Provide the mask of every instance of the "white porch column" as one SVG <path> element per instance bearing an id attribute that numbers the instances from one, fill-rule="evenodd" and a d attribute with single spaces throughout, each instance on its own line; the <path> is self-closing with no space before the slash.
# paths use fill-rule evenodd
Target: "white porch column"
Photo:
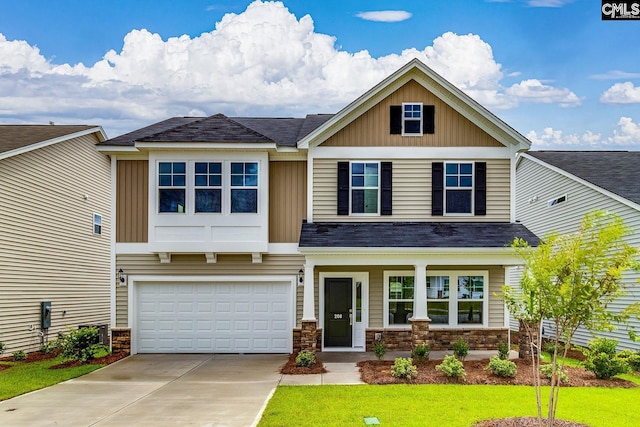
<path id="1" fill-rule="evenodd" d="M 308 261 L 305 264 L 304 276 L 303 309 L 302 317 L 302 321 L 316 321 L 315 310 L 314 283 L 314 269 L 315 265 Z"/>
<path id="2" fill-rule="evenodd" d="M 427 312 L 427 297 L 426 274 L 426 263 L 421 263 L 419 264 L 415 264 L 414 289 L 414 298 L 413 319 L 420 320 L 429 320 Z"/>

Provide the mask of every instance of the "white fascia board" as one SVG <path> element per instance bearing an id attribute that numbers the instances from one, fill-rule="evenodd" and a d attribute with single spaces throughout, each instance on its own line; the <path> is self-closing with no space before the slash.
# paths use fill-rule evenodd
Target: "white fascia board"
<path id="1" fill-rule="evenodd" d="M 356 159 L 396 159 L 417 158 L 440 159 L 506 159 L 511 158 L 511 150 L 507 147 L 395 147 L 391 146 L 387 147 L 330 147 L 318 146 L 313 149 L 313 157 L 329 159 L 335 158 Z"/>
<path id="2" fill-rule="evenodd" d="M 133 146 L 96 146 L 96 150 L 103 153 L 107 154 L 111 154 L 115 155 L 125 153 L 138 153 L 141 151 Z"/>
<path id="3" fill-rule="evenodd" d="M 277 148 L 275 143 L 170 143 L 148 142 L 136 142 L 135 147 L 139 149 L 168 150 L 202 150 L 219 149 L 242 150 L 254 149 L 255 150 L 275 149 Z"/>
<path id="4" fill-rule="evenodd" d="M 0 153 L 0 160 L 22 154 L 72 139 L 96 133 L 99 141 L 102 142 L 106 140 L 106 135 L 102 127 L 98 126 L 70 134 L 63 135 L 59 137 L 36 143 L 26 146 Z"/>
<path id="5" fill-rule="evenodd" d="M 512 248 L 379 248 L 300 248 L 300 253 L 304 254 L 306 259 L 317 266 L 328 265 L 412 265 L 426 262 L 429 265 L 438 265 L 442 266 L 453 265 L 493 265 L 510 266 L 523 265 L 523 260 Z"/>
<path id="6" fill-rule="evenodd" d="M 589 188 L 615 200 L 640 212 L 640 205 L 628 199 L 611 192 L 574 175 L 562 169 L 538 159 L 523 152 L 518 162 L 518 166 L 523 159 L 527 159 L 532 161 L 555 172 L 564 176 Z"/>

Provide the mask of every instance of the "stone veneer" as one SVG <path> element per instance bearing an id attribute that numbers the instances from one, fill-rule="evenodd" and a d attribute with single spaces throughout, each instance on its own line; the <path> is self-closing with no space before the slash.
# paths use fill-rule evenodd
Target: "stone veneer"
<path id="1" fill-rule="evenodd" d="M 302 328 L 293 328 L 293 351 L 294 353 L 305 350 L 315 353 L 321 349 L 322 345 L 321 341 L 322 337 L 322 329 L 317 327 L 317 321 L 302 321 Z"/>
<path id="2" fill-rule="evenodd" d="M 111 335 L 112 353 L 124 352 L 128 355 L 131 354 L 131 328 L 111 328 Z"/>
<path id="3" fill-rule="evenodd" d="M 537 343 L 539 338 L 540 324 L 536 322 L 525 322 L 521 320 L 519 322 L 519 358 L 530 358 L 532 354 L 531 353 L 531 339 L 535 343 Z M 534 350 L 535 353 L 535 347 Z"/>
<path id="4" fill-rule="evenodd" d="M 371 328 L 366 330 L 366 351 L 372 351 L 375 343 L 375 337 L 378 332 L 381 336 L 381 340 L 387 351 L 411 351 L 414 345 L 424 343 L 429 344 L 432 350 L 451 350 L 453 344 L 459 337 L 468 342 L 471 350 L 496 350 L 498 342 L 508 342 L 508 328 L 500 328 L 474 329 L 467 328 L 447 329 L 428 329 L 428 321 L 426 325 L 420 323 L 416 332 L 416 325 L 412 325 L 413 329 L 399 329 Z M 414 337 L 414 332 L 418 333 Z"/>

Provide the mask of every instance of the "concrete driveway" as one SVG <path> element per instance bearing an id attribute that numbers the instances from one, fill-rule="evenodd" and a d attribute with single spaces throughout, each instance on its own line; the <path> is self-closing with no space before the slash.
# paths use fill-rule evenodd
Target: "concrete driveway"
<path id="1" fill-rule="evenodd" d="M 161 354 L 157 355 L 135 355 L 79 378 L 8 400 L 0 402 L 0 426 L 132 426 L 136 425 L 243 426 L 251 426 L 274 388 L 279 384 L 281 377 L 279 369 L 287 360 L 287 355 L 234 355 L 188 354 L 172 355 Z"/>

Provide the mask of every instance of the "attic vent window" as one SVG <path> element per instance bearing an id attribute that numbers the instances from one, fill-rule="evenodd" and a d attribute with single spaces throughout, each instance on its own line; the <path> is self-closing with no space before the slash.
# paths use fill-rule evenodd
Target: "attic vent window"
<path id="1" fill-rule="evenodd" d="M 551 207 L 567 201 L 567 195 L 564 195 L 553 199 L 548 202 L 548 206 Z"/>

